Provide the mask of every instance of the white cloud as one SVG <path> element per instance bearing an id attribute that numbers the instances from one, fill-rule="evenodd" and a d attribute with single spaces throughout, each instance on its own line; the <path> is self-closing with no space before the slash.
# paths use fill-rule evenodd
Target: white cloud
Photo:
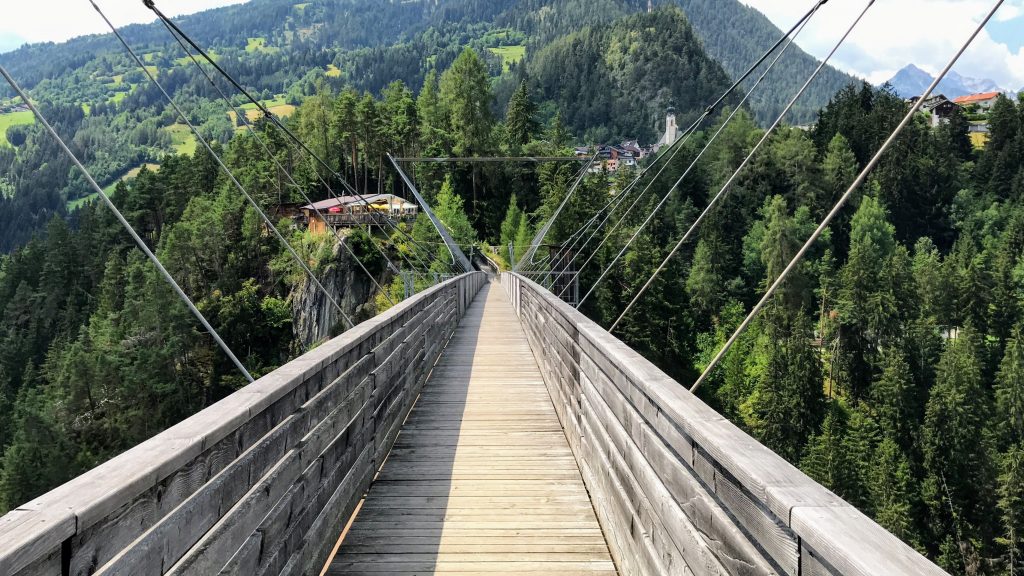
<path id="1" fill-rule="evenodd" d="M 28 42 L 63 41 L 77 36 L 110 31 L 88 0 L 12 0 L 4 3 L 3 16 L 0 20 L 0 36 L 16 36 Z M 155 20 L 154 14 L 142 5 L 142 0 L 95 0 L 115 25 L 122 26 L 127 24 L 151 22 Z M 240 3 L 246 0 L 166 0 L 155 3 L 167 16 L 177 16 L 226 5 Z"/>
<path id="2" fill-rule="evenodd" d="M 971 34 L 993 5 L 992 0 L 877 0 L 842 50 L 834 57 L 833 64 L 839 68 L 874 82 L 883 82 L 911 62 L 932 73 L 940 71 L 959 47 Z M 955 68 L 965 76 L 989 78 L 1010 90 L 1024 86 L 1024 48 L 1014 52 L 1007 44 L 996 41 L 984 30 Z M 849 0 L 841 2 L 829 2 L 819 12 L 798 41 L 799 45 L 819 58 L 824 57 L 860 11 L 865 7 L 866 1 Z M 775 0 L 741 0 L 746 4 L 760 10 L 781 28 L 788 29 L 809 7 L 807 2 L 779 2 Z M 1024 36 L 1024 0 L 1007 0 L 996 17 L 1005 26 L 1020 27 L 1020 35 Z"/>

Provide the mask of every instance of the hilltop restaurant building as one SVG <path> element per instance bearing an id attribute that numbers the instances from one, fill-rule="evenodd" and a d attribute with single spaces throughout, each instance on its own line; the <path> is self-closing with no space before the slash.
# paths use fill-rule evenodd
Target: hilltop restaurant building
<path id="1" fill-rule="evenodd" d="M 301 210 L 308 224 L 308 231 L 315 233 L 326 233 L 329 225 L 334 228 L 359 226 L 367 224 L 374 225 L 384 225 L 389 220 L 394 223 L 415 220 L 418 214 L 418 206 L 400 197 L 390 194 L 372 194 L 361 196 L 342 196 L 302 206 Z"/>

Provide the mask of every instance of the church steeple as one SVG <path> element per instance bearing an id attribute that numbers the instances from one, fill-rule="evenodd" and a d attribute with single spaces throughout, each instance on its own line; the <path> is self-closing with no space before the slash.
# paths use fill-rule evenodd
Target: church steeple
<path id="1" fill-rule="evenodd" d="M 648 0 L 648 4 L 647 9 L 648 13 L 654 12 L 653 11 L 653 0 Z"/>
<path id="2" fill-rule="evenodd" d="M 664 146 L 670 146 L 675 143 L 679 137 L 679 133 L 676 118 L 676 111 L 674 107 L 670 106 L 666 111 L 665 130 L 664 134 L 660 141 L 658 142 L 657 147 Z"/>

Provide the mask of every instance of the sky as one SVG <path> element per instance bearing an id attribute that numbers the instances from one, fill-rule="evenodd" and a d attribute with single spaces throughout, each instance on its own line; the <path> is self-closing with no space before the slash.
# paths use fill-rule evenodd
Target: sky
<path id="1" fill-rule="evenodd" d="M 877 0 L 861 24 L 831 62 L 836 67 L 876 83 L 883 82 L 911 62 L 933 74 L 940 70 L 993 4 L 993 0 Z M 107 32 L 105 25 L 86 0 L 8 0 L 0 20 L 0 53 L 11 50 L 26 42 L 61 41 L 84 34 Z M 1006 0 L 1000 11 L 955 69 L 965 76 L 992 79 L 1005 88 L 1013 90 L 1024 88 L 1024 0 Z M 813 55 L 823 59 L 868 0 L 830 0 L 799 37 L 798 44 Z M 740 0 L 764 13 L 780 28 L 787 29 L 809 8 L 812 0 Z M 116 25 L 153 21 L 152 15 L 139 0 L 96 0 Z M 244 1 L 240 0 L 158 0 L 157 6 L 170 15 L 175 16 Z"/>
<path id="2" fill-rule="evenodd" d="M 15 49 L 27 42 L 31 43 L 49 41 L 59 42 L 81 35 L 110 32 L 106 25 L 87 0 L 3 0 L 4 5 L 0 19 L 0 53 Z M 143 6 L 142 0 L 95 0 L 115 25 L 152 22 L 155 18 L 152 12 Z M 172 17 L 227 5 L 240 3 L 245 0 L 156 0 L 156 6 L 167 15 Z"/>
<path id="3" fill-rule="evenodd" d="M 864 19 L 832 61 L 836 67 L 877 84 L 889 79 L 910 62 L 933 74 L 938 74 L 995 4 L 994 0 L 877 0 Z M 1024 0 L 1006 0 L 999 11 L 954 69 L 964 76 L 991 79 L 1005 89 L 1018 90 L 1024 88 Z M 831 0 L 822 8 L 797 41 L 802 48 L 819 58 L 824 58 L 867 3 L 867 0 Z M 787 29 L 809 9 L 814 0 L 740 0 L 764 13 L 780 28 Z"/>

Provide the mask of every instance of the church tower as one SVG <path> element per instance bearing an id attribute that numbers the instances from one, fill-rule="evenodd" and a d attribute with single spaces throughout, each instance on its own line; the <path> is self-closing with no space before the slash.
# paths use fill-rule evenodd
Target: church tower
<path id="1" fill-rule="evenodd" d="M 648 4 L 647 9 L 648 13 L 652 13 L 653 11 L 653 0 L 648 0 Z"/>
<path id="2" fill-rule="evenodd" d="M 657 145 L 662 146 L 670 146 L 678 140 L 679 136 L 676 118 L 676 111 L 674 107 L 668 107 L 666 114 L 665 131 L 664 135 Z"/>

